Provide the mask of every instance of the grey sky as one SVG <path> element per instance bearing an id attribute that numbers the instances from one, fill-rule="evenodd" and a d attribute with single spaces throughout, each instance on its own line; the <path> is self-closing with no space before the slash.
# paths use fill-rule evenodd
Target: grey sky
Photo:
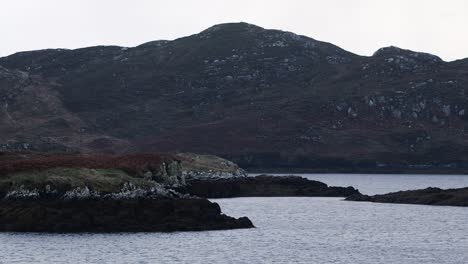
<path id="1" fill-rule="evenodd" d="M 95 45 L 110 45 L 133 46 L 156 39 L 172 39 L 196 33 L 217 23 L 244 21 L 264 27 L 291 31 L 335 44 L 349 51 L 362 55 L 370 55 L 380 47 L 392 45 L 404 48 L 436 54 L 446 60 L 454 60 L 468 57 L 468 1 L 462 0 L 276 0 L 125 0 L 0 0 L 0 57 L 19 51 L 48 48 L 76 48 Z"/>

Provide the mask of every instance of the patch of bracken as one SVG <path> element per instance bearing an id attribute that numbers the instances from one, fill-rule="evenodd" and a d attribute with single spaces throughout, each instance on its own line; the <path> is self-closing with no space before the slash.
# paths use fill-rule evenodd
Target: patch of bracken
<path id="1" fill-rule="evenodd" d="M 161 167 L 162 164 L 177 160 L 174 156 L 167 154 L 154 153 L 150 154 L 137 154 L 117 156 L 111 155 L 84 155 L 79 154 L 53 155 L 36 156 L 32 155 L 24 159 L 4 159 L 0 160 L 0 175 L 4 175 L 21 171 L 39 170 L 43 170 L 60 167 L 77 168 L 108 169 L 121 169 L 129 173 L 136 175 L 143 175 L 144 172 L 150 170 L 156 170 Z"/>

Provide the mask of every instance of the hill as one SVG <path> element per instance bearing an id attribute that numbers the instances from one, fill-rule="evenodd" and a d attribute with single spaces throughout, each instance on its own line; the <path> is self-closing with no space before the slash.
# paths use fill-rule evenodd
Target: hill
<path id="1" fill-rule="evenodd" d="M 214 26 L 198 34 L 170 41 L 154 41 L 135 47 L 99 46 L 73 50 L 53 49 L 17 53 L 0 59 L 0 149 L 79 152 L 87 153 L 178 152 L 192 152 L 219 155 L 250 169 L 273 168 L 284 170 L 295 168 L 325 171 L 389 171 L 468 172 L 467 106 L 468 74 L 468 60 L 445 62 L 436 56 L 393 47 L 382 48 L 370 57 L 358 56 L 331 44 L 289 32 L 265 29 L 245 23 L 231 23 Z"/>

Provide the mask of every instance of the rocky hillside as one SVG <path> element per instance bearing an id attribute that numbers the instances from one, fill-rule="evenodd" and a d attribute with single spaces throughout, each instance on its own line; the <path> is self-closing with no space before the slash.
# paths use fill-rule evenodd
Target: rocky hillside
<path id="1" fill-rule="evenodd" d="M 146 151 L 170 151 L 214 154 L 229 158 L 247 168 L 313 168 L 324 171 L 390 170 L 395 171 L 416 170 L 454 172 L 466 172 L 468 168 L 468 137 L 466 133 L 468 122 L 468 59 L 446 63 L 436 56 L 392 47 L 382 48 L 370 57 L 358 56 L 331 44 L 279 30 L 269 30 L 245 23 L 216 25 L 198 34 L 171 41 L 154 41 L 132 48 L 112 46 L 101 46 L 73 50 L 53 49 L 18 53 L 0 59 L 0 150 L 50 150 L 112 153 Z"/>

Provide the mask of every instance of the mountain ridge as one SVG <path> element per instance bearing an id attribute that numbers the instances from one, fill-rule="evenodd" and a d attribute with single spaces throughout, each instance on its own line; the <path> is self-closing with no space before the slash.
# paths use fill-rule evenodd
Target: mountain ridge
<path id="1" fill-rule="evenodd" d="M 204 34 L 202 33 L 206 32 L 210 32 L 217 28 L 239 25 L 244 25 L 248 27 L 252 27 L 263 30 L 275 31 L 287 33 L 290 33 L 299 37 L 310 39 L 319 42 L 330 44 L 343 49 L 333 44 L 328 42 L 317 40 L 308 36 L 296 34 L 292 32 L 288 31 L 284 31 L 276 29 L 268 29 L 252 24 L 245 22 L 229 22 L 225 23 L 217 24 L 206 29 L 194 35 L 184 36 L 170 40 L 164 39 L 148 41 L 135 46 L 134 46 L 106 45 L 89 46 L 78 48 L 73 49 L 63 48 L 50 48 L 34 50 L 19 51 L 5 56 L 1 56 L 0 58 L 3 58 L 18 55 L 24 53 L 38 52 L 47 51 L 74 51 L 91 48 L 108 47 L 120 48 L 127 49 L 132 49 L 150 45 L 154 45 L 158 46 L 196 35 Z M 435 56 L 444 62 L 454 62 L 459 61 L 468 60 L 468 57 L 464 58 L 461 58 L 449 61 L 443 60 L 438 56 L 434 54 L 426 52 L 422 52 L 408 49 L 404 49 L 393 45 L 385 46 L 378 49 L 371 55 L 360 55 L 344 49 L 343 50 L 354 55 L 362 57 L 372 57 L 376 55 L 379 51 L 390 48 L 394 49 L 395 48 L 400 50 L 407 51 L 414 53 L 425 54 Z"/>
<path id="2" fill-rule="evenodd" d="M 329 43 L 279 30 L 270 30 L 244 23 L 231 23 L 214 26 L 197 34 L 170 41 L 147 42 L 136 47 L 100 46 L 71 50 L 47 50 L 21 53 L 0 58 L 0 115 L 1 149 L 9 149 L 28 144 L 34 149 L 54 149 L 93 152 L 183 151 L 215 154 L 230 158 L 247 167 L 313 167 L 357 169 L 366 166 L 375 168 L 386 166 L 406 168 L 410 166 L 453 166 L 464 169 L 467 162 L 466 110 L 467 106 L 468 66 L 464 60 L 446 62 L 434 55 L 391 47 L 379 49 L 373 56 L 356 55 Z"/>

